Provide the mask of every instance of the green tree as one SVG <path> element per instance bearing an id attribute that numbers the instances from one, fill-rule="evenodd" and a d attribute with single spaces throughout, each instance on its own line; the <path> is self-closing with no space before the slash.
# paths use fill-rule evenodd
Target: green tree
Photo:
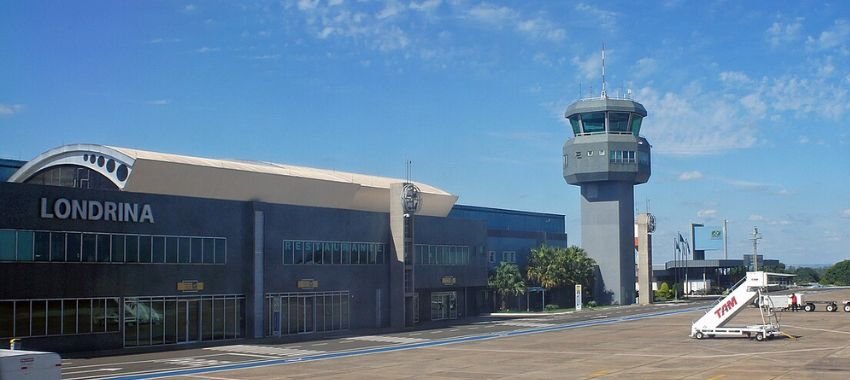
<path id="1" fill-rule="evenodd" d="M 496 271 L 489 280 L 489 286 L 495 289 L 502 297 L 502 304 L 501 309 L 503 310 L 507 309 L 506 296 L 511 294 L 517 296 L 523 294 L 526 290 L 526 285 L 518 268 L 515 264 L 503 262 L 497 267 Z"/>
<path id="2" fill-rule="evenodd" d="M 798 267 L 794 272 L 797 276 L 795 281 L 798 284 L 816 283 L 820 281 L 820 273 L 816 270 L 812 268 L 808 267 Z"/>
<path id="3" fill-rule="evenodd" d="M 586 252 L 581 248 L 574 246 L 567 248 L 555 248 L 544 245 L 531 251 L 528 267 L 527 278 L 531 281 L 538 282 L 540 286 L 549 290 L 570 284 L 581 284 L 586 288 L 590 288 L 594 270 L 596 264 L 594 260 L 588 257 Z"/>
<path id="4" fill-rule="evenodd" d="M 844 260 L 837 263 L 828 269 L 827 269 L 822 278 L 822 283 L 843 286 L 850 285 L 850 260 Z"/>
<path id="5" fill-rule="evenodd" d="M 786 265 L 783 263 L 779 262 L 778 264 L 772 265 L 766 265 L 762 268 L 758 269 L 761 271 L 775 273 L 786 273 Z"/>
<path id="6" fill-rule="evenodd" d="M 662 282 L 661 286 L 659 288 L 655 293 L 656 297 L 660 299 L 664 299 L 665 300 L 670 298 L 671 289 L 667 282 Z"/>

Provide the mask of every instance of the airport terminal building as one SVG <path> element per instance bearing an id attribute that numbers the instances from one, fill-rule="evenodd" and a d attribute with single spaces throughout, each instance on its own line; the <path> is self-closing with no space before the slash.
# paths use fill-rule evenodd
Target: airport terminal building
<path id="1" fill-rule="evenodd" d="M 209 159 L 98 145 L 63 145 L 22 164 L 0 186 L 0 340 L 22 338 L 24 348 L 68 352 L 323 333 L 372 328 L 403 328 L 427 321 L 454 319 L 477 314 L 488 309 L 487 271 L 495 253 L 491 240 L 509 235 L 526 239 L 528 245 L 538 245 L 537 235 L 566 246 L 563 215 L 526 213 L 524 226 L 491 226 L 487 220 L 507 220 L 523 212 L 454 205 L 459 197 L 432 186 L 396 179 L 262 162 Z M 549 231 L 532 231 L 535 218 L 548 218 Z M 475 213 L 511 214 L 501 219 Z M 5 160 L 6 167 L 16 167 L 15 161 Z"/>

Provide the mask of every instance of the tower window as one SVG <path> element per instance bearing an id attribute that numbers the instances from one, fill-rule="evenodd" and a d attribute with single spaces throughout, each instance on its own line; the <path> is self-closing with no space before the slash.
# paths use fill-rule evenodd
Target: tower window
<path id="1" fill-rule="evenodd" d="M 583 125 L 583 129 L 584 133 L 605 133 L 605 112 L 591 112 L 582 114 L 581 115 L 581 120 Z"/>
<path id="2" fill-rule="evenodd" d="M 629 113 L 623 112 L 609 112 L 609 124 L 608 124 L 610 132 L 628 132 Z"/>

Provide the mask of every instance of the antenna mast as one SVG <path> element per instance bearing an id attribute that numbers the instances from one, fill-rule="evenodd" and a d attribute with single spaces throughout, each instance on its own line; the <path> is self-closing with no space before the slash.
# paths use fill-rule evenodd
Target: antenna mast
<path id="1" fill-rule="evenodd" d="M 605 46 L 603 41 L 602 48 L 602 88 L 601 97 L 603 98 L 607 98 L 607 94 L 605 76 Z"/>

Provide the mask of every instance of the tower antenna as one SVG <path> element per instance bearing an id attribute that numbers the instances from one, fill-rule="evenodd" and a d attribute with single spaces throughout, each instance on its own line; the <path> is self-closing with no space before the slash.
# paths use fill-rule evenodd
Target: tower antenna
<path id="1" fill-rule="evenodd" d="M 607 98 L 606 84 L 605 77 L 605 45 L 603 41 L 602 48 L 602 88 L 601 97 L 603 98 Z"/>

